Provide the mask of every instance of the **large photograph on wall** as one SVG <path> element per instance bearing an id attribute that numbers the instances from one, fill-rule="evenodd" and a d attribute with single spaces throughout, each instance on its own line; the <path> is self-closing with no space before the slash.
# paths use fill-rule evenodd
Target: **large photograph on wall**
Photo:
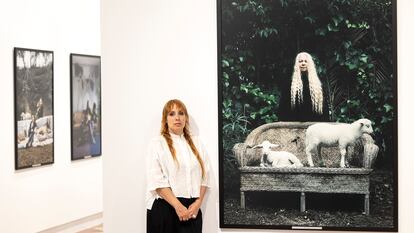
<path id="1" fill-rule="evenodd" d="M 19 48 L 14 48 L 14 77 L 15 99 L 15 169 L 19 169 L 39 166 L 54 163 L 54 147 L 53 102 L 53 52 L 49 51 Z"/>
<path id="2" fill-rule="evenodd" d="M 220 217 L 220 228 L 347 230 L 398 231 L 397 183 L 397 106 L 396 1 L 392 0 L 233 0 L 218 0 L 218 73 Z"/>
<path id="3" fill-rule="evenodd" d="M 87 158 L 101 155 L 101 78 L 101 64 L 99 56 L 76 54 L 71 54 L 70 56 L 71 107 L 71 149 L 72 147 L 71 159 L 75 160 Z"/>

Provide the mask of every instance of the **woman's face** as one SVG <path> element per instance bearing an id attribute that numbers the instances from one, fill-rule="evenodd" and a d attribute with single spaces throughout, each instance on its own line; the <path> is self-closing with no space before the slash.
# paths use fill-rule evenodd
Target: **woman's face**
<path id="1" fill-rule="evenodd" d="M 307 71 L 308 67 L 308 61 L 306 56 L 304 55 L 300 55 L 298 59 L 298 62 L 300 71 L 305 72 L 303 71 Z"/>
<path id="2" fill-rule="evenodd" d="M 168 112 L 167 119 L 167 123 L 169 130 L 173 132 L 174 134 L 181 135 L 185 126 L 187 117 L 182 109 L 177 108 L 177 107 L 175 104 L 169 113 Z"/>

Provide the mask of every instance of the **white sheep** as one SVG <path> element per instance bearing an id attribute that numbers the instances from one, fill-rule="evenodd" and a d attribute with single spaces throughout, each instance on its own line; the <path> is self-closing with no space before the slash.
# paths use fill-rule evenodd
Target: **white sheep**
<path id="1" fill-rule="evenodd" d="M 28 111 L 27 113 L 23 112 L 22 112 L 20 116 L 21 118 L 21 120 L 31 120 L 31 115 Z"/>
<path id="2" fill-rule="evenodd" d="M 289 152 L 285 151 L 274 151 L 270 150 L 279 147 L 279 145 L 273 144 L 266 140 L 259 144 L 253 147 L 253 149 L 260 148 L 262 148 L 262 154 L 260 166 L 263 167 L 269 166 L 274 167 L 303 167 L 303 165 L 297 157 L 293 154 Z"/>
<path id="3" fill-rule="evenodd" d="M 313 167 L 314 165 L 312 159 L 312 153 L 316 153 L 321 159 L 321 146 L 327 146 L 338 145 L 340 152 L 341 156 L 340 167 L 345 167 L 345 157 L 347 150 L 348 145 L 352 144 L 365 133 L 369 134 L 373 133 L 372 124 L 370 120 L 366 119 L 360 119 L 350 124 L 342 123 L 317 123 L 309 126 L 306 132 L 305 145 L 306 143 L 306 153 L 309 166 Z"/>

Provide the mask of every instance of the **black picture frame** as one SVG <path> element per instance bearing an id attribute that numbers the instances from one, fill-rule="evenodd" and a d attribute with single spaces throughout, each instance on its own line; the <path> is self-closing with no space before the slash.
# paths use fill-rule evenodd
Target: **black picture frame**
<path id="1" fill-rule="evenodd" d="M 13 55 L 14 67 L 14 105 L 15 127 L 15 170 L 41 166 L 54 163 L 54 107 L 53 103 L 54 61 L 54 55 L 53 51 L 23 48 L 15 47 Z"/>
<path id="2" fill-rule="evenodd" d="M 70 53 L 70 91 L 71 133 L 71 160 L 76 160 L 85 159 L 102 155 L 102 146 L 101 107 L 101 60 L 100 56 Z"/>
<path id="3" fill-rule="evenodd" d="M 389 17 L 382 23 L 388 29 L 377 31 L 388 36 L 387 47 L 379 48 L 386 52 L 368 54 L 368 60 L 374 59 L 372 54 L 386 54 L 391 58 L 387 64 L 380 64 L 380 59 L 375 62 L 375 72 L 382 72 L 386 69 L 390 72 L 383 73 L 390 97 L 386 104 L 375 106 L 386 112 L 390 118 L 381 120 L 382 115 L 369 112 L 372 106 L 366 109 L 367 115 L 375 115 L 374 127 L 386 128 L 386 138 L 376 142 L 379 147 L 379 156 L 376 161 L 381 163 L 378 173 L 370 174 L 371 215 L 356 214 L 354 209 L 348 210 L 342 206 L 338 206 L 336 214 L 332 214 L 335 210 L 326 211 L 309 209 L 303 213 L 298 211 L 300 194 L 264 192 L 250 198 L 245 197 L 240 190 L 241 174 L 240 162 L 234 151 L 238 143 L 243 143 L 247 135 L 260 126 L 268 125 L 278 122 L 278 107 L 264 108 L 271 104 L 279 106 L 280 95 L 274 94 L 275 90 L 272 86 L 276 86 L 281 89 L 280 80 L 273 71 L 278 71 L 288 77 L 292 74 L 292 67 L 297 53 L 306 51 L 316 56 L 315 63 L 323 67 L 317 73 L 328 74 L 325 62 L 328 56 L 321 47 L 335 43 L 339 45 L 349 39 L 344 36 L 343 41 L 316 40 L 305 43 L 299 34 L 303 31 L 283 30 L 288 27 L 304 29 L 299 23 L 314 25 L 318 23 L 318 19 L 311 16 L 332 12 L 323 7 L 330 3 L 334 6 L 336 1 L 325 0 L 317 1 L 299 1 L 291 0 L 271 1 L 217 0 L 218 72 L 218 127 L 219 149 L 219 180 L 220 228 L 261 229 L 359 231 L 375 231 L 398 232 L 398 128 L 397 79 L 397 0 L 379 1 L 386 10 L 375 16 Z M 364 37 L 365 33 L 372 33 L 364 43 L 369 43 L 376 36 L 372 25 L 363 25 L 363 20 L 358 24 L 338 18 L 326 22 L 326 30 L 314 31 L 315 37 L 337 32 L 338 28 L 348 25 L 349 29 L 361 33 L 355 36 Z M 335 197 L 316 194 L 312 197 L 314 202 L 321 203 L 327 198 L 342 201 L 352 207 L 353 198 L 362 198 L 355 195 Z M 299 19 L 293 15 L 286 15 L 287 11 L 292 12 L 296 5 L 299 11 L 310 16 Z M 354 7 L 360 7 L 362 2 L 374 3 L 376 1 L 341 1 L 349 4 L 347 12 Z M 248 129 L 244 126 L 262 117 L 262 123 Z M 363 218 L 366 224 L 355 221 L 345 222 L 338 219 L 351 219 L 351 215 L 355 218 Z M 339 221 L 326 224 L 319 224 L 321 219 L 330 217 Z M 282 20 L 286 28 L 274 28 L 275 20 Z M 388 203 L 386 209 L 377 209 L 382 200 Z M 354 69 L 349 62 L 340 65 L 349 70 Z M 381 168 L 386 170 L 386 179 L 381 180 Z M 240 208 L 241 198 L 246 204 L 246 209 Z M 366 8 L 366 11 L 359 9 L 359 12 L 372 12 L 373 8 Z M 343 122 L 343 117 L 332 120 Z M 317 5 L 323 8 L 317 9 L 311 5 Z M 293 48 L 291 52 L 286 52 L 286 48 Z M 271 58 L 272 54 L 277 54 L 278 58 Z M 287 219 L 284 221 L 274 221 L 274 219 Z M 249 94 L 251 99 L 242 99 Z M 364 26 L 366 30 L 356 31 Z M 378 94 L 379 98 L 389 98 Z M 374 140 L 381 136 L 375 134 Z M 381 220 L 374 221 L 379 215 Z M 381 196 L 383 192 L 390 196 Z M 282 201 L 282 205 L 274 204 Z M 287 9 L 284 13 L 280 8 Z M 341 7 L 336 10 L 341 13 Z M 265 113 L 259 113 L 263 108 Z M 247 147 L 241 150 L 251 150 Z M 267 13 L 272 16 L 264 17 Z M 274 8 L 279 9 L 271 13 Z M 270 65 L 269 60 L 274 61 Z M 366 108 L 361 105 L 360 109 Z M 296 199 L 297 203 L 291 202 Z M 306 7 L 312 10 L 307 11 Z M 267 213 L 273 210 L 272 214 Z"/>

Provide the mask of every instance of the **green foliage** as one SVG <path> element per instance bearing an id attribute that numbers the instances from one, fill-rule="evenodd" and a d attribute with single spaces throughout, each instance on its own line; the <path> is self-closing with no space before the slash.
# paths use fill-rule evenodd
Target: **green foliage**
<path id="1" fill-rule="evenodd" d="M 246 52 L 236 57 L 223 57 L 222 62 L 223 99 L 222 113 L 223 115 L 223 132 L 230 138 L 229 145 L 225 146 L 227 153 L 231 148 L 230 144 L 234 145 L 234 142 L 241 142 L 252 128 L 257 126 L 264 122 L 268 123 L 276 121 L 277 117 L 275 113 L 278 105 L 278 95 L 270 93 L 249 80 L 256 75 L 256 68 L 249 57 L 250 52 Z"/>

